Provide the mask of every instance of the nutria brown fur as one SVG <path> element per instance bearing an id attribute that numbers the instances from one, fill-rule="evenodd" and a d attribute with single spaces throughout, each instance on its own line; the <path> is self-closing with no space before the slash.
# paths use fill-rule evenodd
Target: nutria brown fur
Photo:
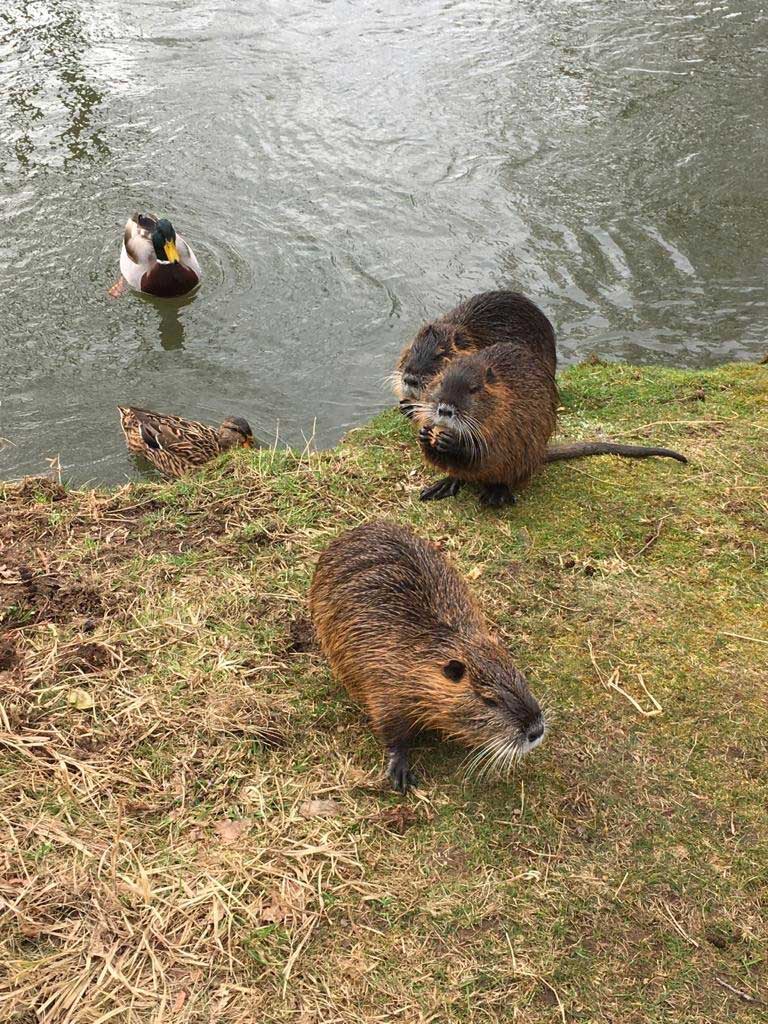
<path id="1" fill-rule="evenodd" d="M 368 714 L 374 733 L 390 754 L 388 772 L 395 788 L 403 792 L 414 782 L 408 768 L 408 745 L 421 731 L 432 730 L 472 748 L 484 750 L 478 757 L 505 762 L 530 750 L 541 741 L 545 728 L 543 715 L 522 674 L 515 668 L 507 651 L 491 633 L 479 607 L 460 576 L 434 545 L 421 539 L 409 529 L 382 520 L 352 529 L 333 541 L 320 558 L 310 589 L 309 604 L 319 643 L 335 674 Z"/>
<path id="2" fill-rule="evenodd" d="M 393 379 L 395 393 L 400 400 L 400 410 L 410 417 L 414 412 L 413 403 L 422 399 L 427 388 L 436 375 L 456 356 L 468 355 L 499 343 L 513 343 L 538 355 L 547 369 L 554 375 L 556 367 L 555 331 L 545 314 L 526 296 L 512 291 L 500 290 L 481 293 L 467 300 L 441 317 L 423 326 L 412 341 L 402 350 Z"/>
<path id="3" fill-rule="evenodd" d="M 416 419 L 420 426 L 419 441 L 425 460 L 451 474 L 421 492 L 422 500 L 440 499 L 456 494 L 464 481 L 482 485 L 482 502 L 492 506 L 514 501 L 514 490 L 523 486 L 544 463 L 599 454 L 615 454 L 638 458 L 663 455 L 686 463 L 685 456 L 666 448 L 621 445 L 610 442 L 581 442 L 547 448 L 556 426 L 558 394 L 554 378 L 535 353 L 504 343 L 452 361 L 429 389 L 424 403 L 416 405 Z"/>

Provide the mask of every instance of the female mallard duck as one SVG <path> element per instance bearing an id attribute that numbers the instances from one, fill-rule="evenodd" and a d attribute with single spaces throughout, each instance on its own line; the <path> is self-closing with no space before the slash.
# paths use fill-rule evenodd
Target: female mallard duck
<path id="1" fill-rule="evenodd" d="M 201 268 L 190 246 L 175 230 L 169 220 L 157 218 L 153 215 L 136 213 L 126 222 L 120 259 L 121 280 L 109 291 L 113 298 L 123 293 L 126 284 L 136 291 L 162 298 L 180 297 L 188 293 L 199 284 L 201 277 Z"/>
<path id="2" fill-rule="evenodd" d="M 138 408 L 118 406 L 122 427 L 129 451 L 142 456 L 166 476 L 177 477 L 201 465 L 225 451 L 234 447 L 252 447 L 254 434 L 246 420 L 236 417 L 227 417 L 219 428 L 213 428 L 202 423 Z"/>

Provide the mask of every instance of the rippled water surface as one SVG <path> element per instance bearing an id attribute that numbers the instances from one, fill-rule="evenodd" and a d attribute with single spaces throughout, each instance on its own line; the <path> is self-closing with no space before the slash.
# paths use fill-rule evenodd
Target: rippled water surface
<path id="1" fill-rule="evenodd" d="M 117 481 L 136 473 L 124 449 L 114 405 L 130 402 L 217 422 L 229 413 L 245 415 L 261 438 L 327 444 L 389 403 L 383 382 L 401 345 L 422 320 L 477 290 L 510 285 L 535 297 L 555 323 L 563 362 L 589 354 L 687 366 L 762 355 L 768 345 L 766 230 L 768 4 L 711 0 L 519 0 L 217 0 L 4 0 L 0 8 L 0 434 L 10 442 L 0 454 L 0 477 L 47 469 L 46 459 L 59 455 L 67 478 L 77 481 Z M 194 245 L 205 271 L 203 287 L 187 305 L 159 304 L 134 296 L 110 301 L 104 291 L 115 280 L 122 223 L 138 207 L 165 213 Z"/>

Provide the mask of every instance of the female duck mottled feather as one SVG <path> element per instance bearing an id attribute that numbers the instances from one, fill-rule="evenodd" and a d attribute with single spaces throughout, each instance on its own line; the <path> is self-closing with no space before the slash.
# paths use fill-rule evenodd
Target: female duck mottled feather
<path id="1" fill-rule="evenodd" d="M 142 456 L 164 475 L 170 477 L 178 477 L 214 458 L 223 452 L 234 447 L 252 447 L 254 434 L 246 420 L 236 417 L 228 417 L 217 429 L 202 423 L 138 408 L 118 406 L 121 419 L 121 425 L 129 451 Z"/>

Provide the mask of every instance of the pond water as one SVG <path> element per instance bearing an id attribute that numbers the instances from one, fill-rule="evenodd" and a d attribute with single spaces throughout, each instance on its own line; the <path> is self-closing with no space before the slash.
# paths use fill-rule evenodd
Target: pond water
<path id="1" fill-rule="evenodd" d="M 59 455 L 65 478 L 77 482 L 115 482 L 137 474 L 123 446 L 115 404 L 138 404 L 218 423 L 228 413 L 246 416 L 262 440 L 326 445 L 392 402 L 383 382 L 402 343 L 422 321 L 475 291 L 508 285 L 534 296 L 555 323 L 563 363 L 588 355 L 688 366 L 761 356 L 768 346 L 768 287 L 766 238 L 768 5 L 747 0 L 583 0 L 165 0 L 4 0 L 0 8 L 0 432 L 0 477 L 47 470 L 47 459 Z M 197 250 L 206 277 L 198 294 L 184 306 L 104 294 L 116 278 L 122 224 L 134 209 L 152 209 L 169 217 Z"/>

